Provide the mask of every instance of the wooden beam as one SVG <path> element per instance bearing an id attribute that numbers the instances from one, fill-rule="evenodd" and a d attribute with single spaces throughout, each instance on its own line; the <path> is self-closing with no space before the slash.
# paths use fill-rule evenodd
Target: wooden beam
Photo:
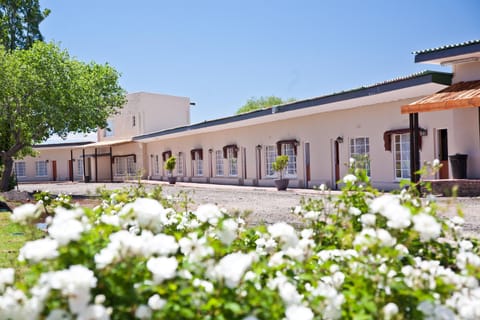
<path id="1" fill-rule="evenodd" d="M 410 135 L 410 168 L 411 182 L 416 183 L 420 181 L 420 177 L 417 173 L 420 168 L 420 162 L 419 139 L 419 132 L 418 117 L 418 113 L 412 113 L 409 115 Z"/>
<path id="2" fill-rule="evenodd" d="M 476 107 L 480 106 L 480 97 L 472 97 L 474 98 L 460 99 L 456 99 L 443 101 L 429 102 L 405 105 L 401 107 L 401 112 L 402 114 L 437 111 L 448 110 L 460 108 Z"/>

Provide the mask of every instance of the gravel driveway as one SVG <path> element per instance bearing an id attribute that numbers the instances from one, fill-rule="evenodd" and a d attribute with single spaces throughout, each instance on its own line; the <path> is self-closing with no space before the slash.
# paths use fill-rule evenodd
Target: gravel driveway
<path id="1" fill-rule="evenodd" d="M 280 192 L 273 188 L 233 186 L 187 183 L 179 182 L 173 186 L 163 182 L 149 181 L 145 182 L 146 188 L 152 188 L 156 185 L 161 185 L 166 195 L 175 195 L 182 191 L 187 193 L 193 201 L 193 207 L 207 203 L 213 203 L 226 209 L 230 212 L 241 211 L 251 211 L 248 222 L 252 224 L 265 223 L 269 224 L 280 221 L 296 224 L 300 223 L 298 217 L 291 213 L 292 208 L 299 205 L 301 198 L 308 198 L 317 199 L 323 197 L 318 191 L 307 189 L 290 189 Z M 135 185 L 132 183 L 76 183 L 66 182 L 64 183 L 29 184 L 19 184 L 19 190 L 30 192 L 37 190 L 47 190 L 55 194 L 62 192 L 80 196 L 97 194 L 97 188 L 105 188 L 111 190 Z M 467 234 L 478 236 L 480 233 L 480 198 L 460 198 L 456 199 L 446 198 L 437 198 L 444 210 L 442 216 L 451 216 L 456 215 L 457 206 L 463 209 L 466 221 L 464 229 Z M 337 191 L 331 192 L 338 195 Z"/>

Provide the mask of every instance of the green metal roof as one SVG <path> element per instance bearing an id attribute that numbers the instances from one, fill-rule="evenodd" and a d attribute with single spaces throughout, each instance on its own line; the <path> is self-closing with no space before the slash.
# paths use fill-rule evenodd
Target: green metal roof
<path id="1" fill-rule="evenodd" d="M 414 54 L 420 54 L 434 52 L 446 50 L 455 48 L 459 48 L 468 46 L 476 44 L 480 44 L 480 40 L 472 40 L 464 42 L 455 44 L 447 45 L 435 48 L 428 49 L 411 52 Z"/>

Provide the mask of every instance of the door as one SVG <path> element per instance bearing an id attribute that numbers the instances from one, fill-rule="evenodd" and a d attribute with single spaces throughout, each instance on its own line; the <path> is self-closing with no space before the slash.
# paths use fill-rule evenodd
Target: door
<path id="1" fill-rule="evenodd" d="M 337 141 L 338 139 L 334 141 L 334 161 L 335 177 L 334 186 L 335 184 L 335 189 L 338 189 L 338 187 L 337 183 L 340 179 L 340 173 L 339 146 L 339 141 Z"/>
<path id="2" fill-rule="evenodd" d="M 438 132 L 438 158 L 440 162 L 442 165 L 439 172 L 439 179 L 448 179 L 449 177 L 449 173 L 448 150 L 448 134 L 447 129 L 440 129 L 436 132 Z"/>
<path id="3" fill-rule="evenodd" d="M 69 176 L 69 180 L 73 182 L 74 181 L 73 172 L 73 164 L 72 160 L 68 160 L 68 168 Z"/>
<path id="4" fill-rule="evenodd" d="M 309 182 L 311 181 L 311 177 L 310 158 L 310 143 L 306 141 L 305 146 L 305 187 L 308 188 L 309 186 Z"/>
<path id="5" fill-rule="evenodd" d="M 57 181 L 57 165 L 56 160 L 53 160 L 52 163 L 52 175 L 53 181 Z"/>

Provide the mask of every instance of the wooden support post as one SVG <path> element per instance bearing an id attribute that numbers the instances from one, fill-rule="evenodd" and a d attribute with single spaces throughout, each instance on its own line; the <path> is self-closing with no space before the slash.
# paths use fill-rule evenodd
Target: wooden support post
<path id="1" fill-rule="evenodd" d="M 417 172 L 420 168 L 420 160 L 419 139 L 420 135 L 419 128 L 418 117 L 418 113 L 409 113 L 410 137 L 410 160 L 411 182 L 415 183 L 419 182 L 420 176 Z"/>

